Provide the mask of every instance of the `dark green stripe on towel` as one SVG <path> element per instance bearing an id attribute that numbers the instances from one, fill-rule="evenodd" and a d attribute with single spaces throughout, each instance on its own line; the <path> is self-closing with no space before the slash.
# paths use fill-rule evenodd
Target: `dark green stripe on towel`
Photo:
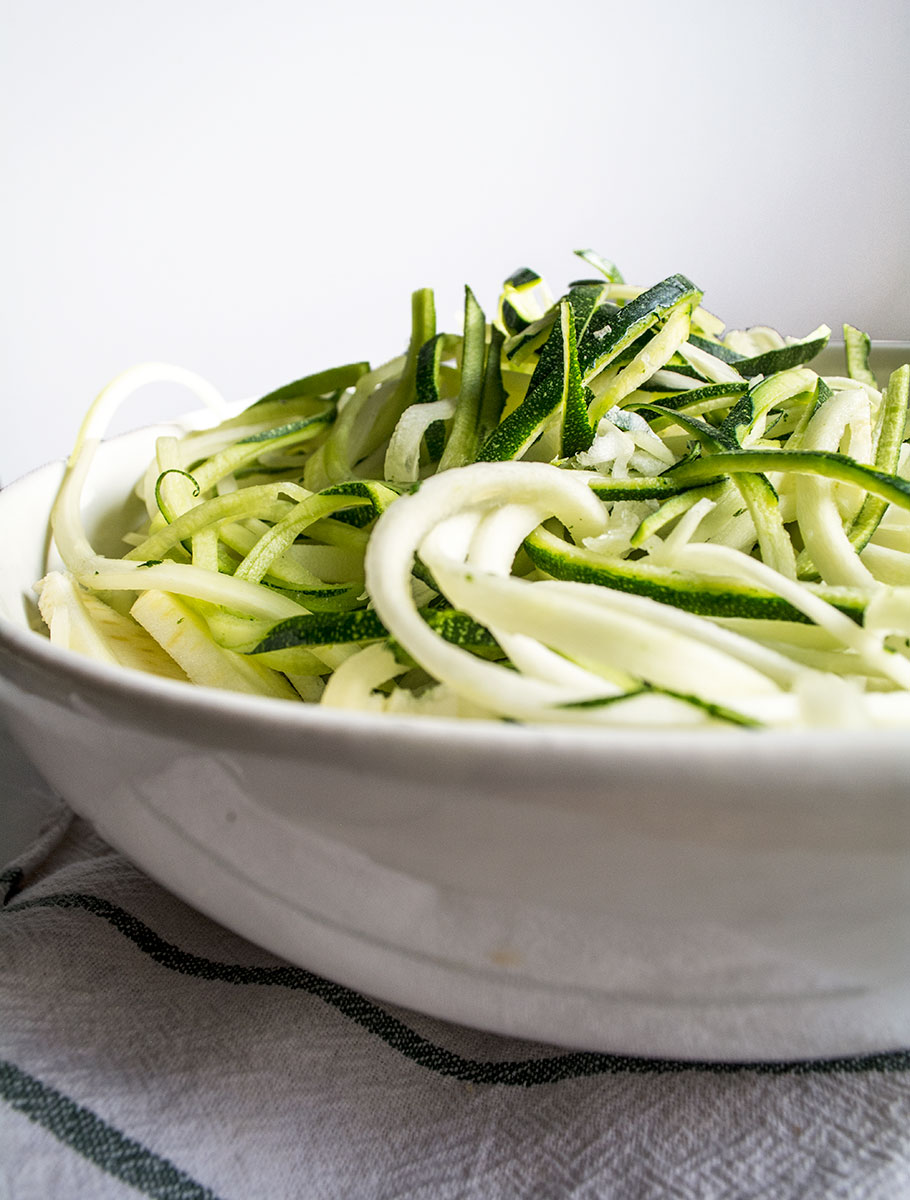
<path id="1" fill-rule="evenodd" d="M 362 994 L 306 970 L 289 965 L 262 967 L 217 962 L 188 952 L 165 940 L 131 913 L 105 899 L 85 893 L 62 893 L 17 901 L 0 910 L 9 915 L 40 907 L 80 909 L 104 919 L 141 951 L 167 969 L 202 979 L 242 986 L 268 986 L 299 990 L 314 995 L 421 1067 L 471 1083 L 529 1087 L 575 1078 L 608 1074 L 674 1074 L 693 1071 L 717 1074 L 751 1073 L 765 1075 L 852 1074 L 873 1071 L 903 1072 L 910 1069 L 910 1050 L 835 1058 L 781 1062 L 720 1062 L 647 1058 L 581 1051 L 527 1059 L 490 1061 L 467 1059 L 427 1039 Z"/>
<path id="2" fill-rule="evenodd" d="M 13 1108 L 47 1130 L 61 1142 L 103 1170 L 155 1200 L 216 1200 L 213 1192 L 195 1181 L 166 1159 L 158 1156 L 62 1093 L 26 1073 L 13 1064 L 0 1059 L 0 1095 Z"/>

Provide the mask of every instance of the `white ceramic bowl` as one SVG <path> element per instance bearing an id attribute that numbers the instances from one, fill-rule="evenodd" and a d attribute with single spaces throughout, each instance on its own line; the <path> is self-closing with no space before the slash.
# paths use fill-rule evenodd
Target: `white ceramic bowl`
<path id="1" fill-rule="evenodd" d="M 227 926 L 297 963 L 379 997 L 479 1027 L 593 1050 L 731 1060 L 828 1056 L 910 1045 L 910 736 L 899 733 L 758 732 L 636 733 L 352 714 L 198 688 L 101 665 L 53 647 L 38 632 L 29 588 L 45 569 L 47 517 L 63 468 L 53 463 L 0 492 L 0 524 L 5 531 L 0 596 L 0 700 L 14 735 L 50 783 L 112 843 L 167 887 Z M 94 472 L 88 522 L 101 540 L 112 531 L 109 513 L 150 457 L 156 430 L 145 430 L 106 443 Z"/>

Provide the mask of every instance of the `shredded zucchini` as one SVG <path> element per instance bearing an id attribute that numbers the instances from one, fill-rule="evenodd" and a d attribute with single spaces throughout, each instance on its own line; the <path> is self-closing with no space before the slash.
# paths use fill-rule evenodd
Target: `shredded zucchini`
<path id="1" fill-rule="evenodd" d="M 573 283 L 555 300 L 538 273 L 523 267 L 506 279 L 491 322 L 468 288 L 462 333 L 437 332 L 433 292 L 423 287 L 412 298 L 410 342 L 400 356 L 375 368 L 356 362 L 303 377 L 230 414 L 209 384 L 182 369 L 152 364 L 124 373 L 101 393 L 84 421 L 53 511 L 53 534 L 65 567 L 36 584 L 52 642 L 108 664 L 291 701 L 375 712 L 637 728 L 910 727 L 910 364 L 895 371 L 879 391 L 870 337 L 846 325 L 844 375 L 820 377 L 810 364 L 831 333 L 825 324 L 803 338 L 786 338 L 766 326 L 728 332 L 687 276 L 675 274 L 649 287 L 628 285 L 612 262 L 587 249 L 577 253 L 599 276 Z M 162 379 L 183 384 L 216 411 L 211 429 L 162 439 L 137 488 L 147 513 L 143 526 L 125 531 L 123 557 L 99 555 L 83 530 L 82 497 L 94 451 L 116 407 L 140 386 Z"/>

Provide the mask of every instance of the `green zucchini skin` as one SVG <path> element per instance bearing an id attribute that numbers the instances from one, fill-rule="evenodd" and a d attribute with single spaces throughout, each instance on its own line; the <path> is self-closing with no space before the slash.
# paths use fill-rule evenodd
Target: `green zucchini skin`
<path id="1" fill-rule="evenodd" d="M 702 616 L 808 622 L 808 618 L 787 601 L 771 593 L 731 582 L 692 578 L 671 569 L 633 561 L 604 559 L 559 539 L 542 529 L 525 538 L 524 548 L 535 567 L 553 578 L 593 584 L 647 597 Z M 858 623 L 862 621 L 864 606 L 860 600 L 848 597 L 843 591 L 815 588 L 837 608 Z"/>
<path id="2" fill-rule="evenodd" d="M 868 334 L 845 325 L 846 376 L 821 377 L 810 365 L 830 339 L 827 325 L 796 341 L 763 326 L 726 334 L 690 277 L 675 273 L 644 289 L 626 284 L 616 265 L 590 249 L 576 252 L 597 277 L 576 280 L 555 300 L 537 271 L 523 266 L 505 280 L 492 320 L 466 286 L 461 333 L 438 330 L 434 293 L 422 287 L 411 296 L 410 336 L 402 356 L 374 368 L 355 361 L 292 380 L 210 429 L 160 441 L 141 488 L 149 519 L 120 560 L 103 559 L 86 543 L 79 521 L 80 457 L 90 439 L 83 433 L 55 513 L 70 582 L 48 588 L 47 623 L 56 604 L 66 609 L 56 629 L 71 628 L 107 662 L 114 652 L 104 638 L 129 637 L 130 619 L 141 624 L 146 641 L 132 650 L 134 660 L 161 662 L 148 648 L 148 636 L 193 680 L 278 696 L 332 704 L 398 712 L 458 710 L 457 715 L 623 723 L 622 711 L 699 724 L 780 722 L 780 698 L 807 670 L 841 675 L 865 697 L 910 690 L 910 565 L 910 478 L 910 364 L 893 372 L 884 390 L 877 386 Z M 125 625 L 81 601 L 93 589 Z M 179 367 L 164 375 L 200 389 Z"/>

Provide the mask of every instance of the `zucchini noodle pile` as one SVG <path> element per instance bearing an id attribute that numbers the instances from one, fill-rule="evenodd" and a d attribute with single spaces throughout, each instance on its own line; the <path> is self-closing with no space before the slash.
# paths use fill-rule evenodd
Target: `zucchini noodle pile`
<path id="1" fill-rule="evenodd" d="M 822 378 L 807 365 L 828 341 L 826 325 L 797 341 L 764 327 L 727 333 L 688 278 L 676 274 L 647 289 L 627 285 L 611 262 L 581 251 L 597 278 L 573 283 L 556 302 L 537 273 L 522 268 L 506 281 L 492 323 L 466 288 L 463 334 L 437 333 L 432 291 L 415 292 L 408 352 L 377 368 L 355 362 L 295 381 L 230 416 L 212 387 L 190 372 L 151 364 L 126 372 L 100 394 L 83 425 L 52 515 L 54 537 L 64 566 L 39 583 L 39 605 L 53 642 L 108 662 L 215 687 L 356 710 L 631 727 L 751 726 L 910 727 L 910 485 L 907 481 L 909 366 L 902 366 L 881 387 L 870 369 L 868 336 L 846 325 L 844 375 Z M 117 406 L 141 385 L 162 380 L 183 384 L 215 411 L 212 428 L 157 439 L 156 455 L 138 486 L 146 522 L 128 534 L 122 559 L 96 553 L 81 522 L 82 493 L 95 448 Z"/>

